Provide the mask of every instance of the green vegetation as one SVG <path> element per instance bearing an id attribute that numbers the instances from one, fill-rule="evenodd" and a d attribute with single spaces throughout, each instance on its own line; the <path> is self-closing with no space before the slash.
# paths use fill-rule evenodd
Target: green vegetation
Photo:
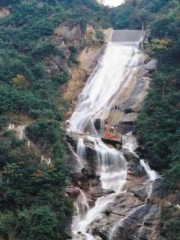
<path id="1" fill-rule="evenodd" d="M 50 165 L 42 164 L 33 146 L 29 148 L 24 140 L 18 140 L 11 131 L 5 132 L 0 139 L 1 145 L 0 149 L 1 155 L 1 159 L 2 179 L 0 183 L 0 209 L 1 213 L 0 220 L 0 234 L 3 239 L 63 239 L 63 231 L 71 217 L 73 207 L 71 202 L 66 196 L 65 198 L 64 189 L 68 183 L 68 179 L 69 171 L 66 160 L 66 156 L 62 144 L 59 143 L 62 142 L 61 130 L 58 123 L 50 122 L 45 123 L 43 119 L 42 124 L 39 123 L 37 130 L 45 132 L 44 137 L 44 143 L 48 142 L 49 157 L 50 157 L 54 160 Z M 36 136 L 37 141 L 40 141 L 44 136 Z M 56 128 L 56 133 L 51 132 L 53 127 Z M 45 138 L 49 134 L 51 140 Z M 35 126 L 29 126 L 28 131 Z"/>
<path id="2" fill-rule="evenodd" d="M 160 170 L 167 169 L 164 172 L 166 187 L 172 189 L 178 187 L 180 172 L 179 167 L 180 163 L 179 150 L 180 144 L 179 139 L 180 133 L 179 128 L 180 120 L 180 95 L 179 91 L 180 83 L 180 36 L 179 32 L 180 24 L 179 14 L 180 16 L 179 0 L 154 0 L 150 2 L 146 0 L 133 0 L 128 2 L 118 9 L 112 10 L 111 17 L 112 24 L 116 23 L 118 27 L 120 23 L 122 28 L 141 28 L 142 25 L 151 29 L 150 41 L 146 48 L 147 53 L 158 59 L 158 68 L 153 76 L 149 93 L 145 101 L 143 110 L 140 114 L 137 126 L 137 131 L 141 145 L 147 150 L 147 157 L 153 166 Z M 128 13 L 130 9 L 133 10 L 129 16 Z M 119 21 L 115 21 L 117 17 Z M 124 22 L 126 18 L 126 23 Z M 137 21 L 132 20 L 137 19 Z"/>
<path id="3" fill-rule="evenodd" d="M 54 240 L 65 239 L 64 230 L 68 225 L 73 209 L 71 201 L 65 196 L 64 191 L 69 181 L 69 170 L 67 162 L 65 149 L 63 145 L 64 135 L 61 125 L 64 113 L 67 109 L 67 103 L 63 100 L 60 90 L 62 84 L 66 83 L 70 75 L 69 68 L 78 65 L 77 55 L 79 50 L 88 43 L 81 38 L 76 46 L 65 37 L 57 40 L 54 34 L 54 29 L 62 24 L 71 28 L 78 27 L 83 37 L 88 24 L 95 28 L 96 37 L 100 43 L 104 41 L 104 35 L 100 29 L 110 27 L 106 19 L 107 9 L 101 8 L 95 0 L 31 0 L 27 1 L 21 0 L 1 0 L 0 7 L 8 9 L 10 14 L 0 19 L 0 158 L 0 237 L 4 240 L 33 240 L 50 239 Z M 136 128 L 140 144 L 147 150 L 146 156 L 150 161 L 151 165 L 163 172 L 164 176 L 166 189 L 175 191 L 179 189 L 180 165 L 180 83 L 180 0 L 128 0 L 125 4 L 117 8 L 109 10 L 111 24 L 116 29 L 138 29 L 147 28 L 151 29 L 150 41 L 146 48 L 147 53 L 158 60 L 158 69 L 152 76 L 151 88 L 147 97 Z M 168 240 L 173 239 L 179 239 L 179 215 L 173 210 L 165 215 L 162 221 L 162 239 Z M 30 125 L 26 129 L 26 134 L 34 145 L 28 146 L 26 140 L 19 140 L 12 131 L 6 131 L 9 123 L 21 124 L 25 118 Z M 52 160 L 51 164 L 41 163 L 41 154 Z M 66 46 L 66 52 L 62 46 L 62 41 Z"/>
<path id="4" fill-rule="evenodd" d="M 67 163 L 66 152 L 64 145 L 64 133 L 61 126 L 61 122 L 68 105 L 62 98 L 60 88 L 62 84 L 66 83 L 70 75 L 69 68 L 78 64 L 77 58 L 78 52 L 86 43 L 82 39 L 88 23 L 96 29 L 108 26 L 104 11 L 95 0 L 31 0 L 27 1 L 21 0 L 1 0 L 0 5 L 0 11 L 4 8 L 10 13 L 0 19 L 0 141 L 0 239 L 7 240 L 57 240 L 66 239 L 65 230 L 69 225 L 73 209 L 72 203 L 66 196 L 64 192 L 66 187 L 69 183 L 69 168 Z M 76 47 L 73 43 L 66 38 L 62 39 L 54 35 L 54 29 L 62 24 L 70 28 L 77 27 L 82 35 Z M 12 131 L 7 131 L 7 127 L 11 122 L 17 125 L 24 124 L 30 125 L 26 128 L 26 134 L 31 141 L 30 147 L 25 139 L 20 141 Z M 52 161 L 49 165 L 41 161 L 42 154 Z M 97 38 L 101 41 L 103 37 L 102 33 L 97 31 Z M 67 46 L 65 50 L 60 46 L 62 41 Z"/>
<path id="5" fill-rule="evenodd" d="M 179 211 L 177 211 L 177 208 L 173 207 L 168 208 L 163 207 L 162 210 L 162 222 L 161 226 L 162 232 L 162 237 L 159 239 L 157 240 L 171 240 L 173 239 L 180 240 L 180 230 L 179 226 L 180 216 Z"/>
<path id="6" fill-rule="evenodd" d="M 123 6 L 111 11 L 111 22 L 115 28 L 120 28 L 135 29 L 148 28 L 152 31 L 149 38 L 150 41 L 145 48 L 147 53 L 158 60 L 158 68 L 155 72 L 152 77 L 151 87 L 144 103 L 144 107 L 139 116 L 136 128 L 140 144 L 147 150 L 146 155 L 151 165 L 163 173 L 165 189 L 170 192 L 175 197 L 178 195 L 180 183 L 180 132 L 179 128 L 180 122 L 180 17 L 180 0 L 131 0 L 126 2 Z M 161 230 L 162 240 L 180 239 L 179 224 L 180 217 L 179 213 L 176 209 L 167 211 L 167 207 L 162 215 L 162 223 Z M 168 192 L 166 192 L 166 199 L 169 197 Z"/>

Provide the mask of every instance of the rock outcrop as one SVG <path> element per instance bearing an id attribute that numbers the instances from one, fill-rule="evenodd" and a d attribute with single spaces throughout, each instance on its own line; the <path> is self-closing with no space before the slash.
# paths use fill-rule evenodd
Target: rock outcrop
<path id="1" fill-rule="evenodd" d="M 95 236 L 105 240 L 111 239 L 112 240 L 117 240 L 121 239 L 126 240 L 156 240 L 158 236 L 159 230 L 158 230 L 161 212 L 162 201 L 160 199 L 162 192 L 162 187 L 163 187 L 161 179 L 153 181 L 148 180 L 145 170 L 140 164 L 139 159 L 129 155 L 127 181 L 124 187 L 124 191 L 117 196 L 113 202 L 110 202 L 105 211 L 103 212 L 89 225 L 88 230 L 90 232 Z M 73 176 L 77 179 L 76 183 L 81 182 L 79 186 L 85 192 L 89 206 L 93 207 L 98 198 L 114 193 L 114 191 L 102 189 L 100 184 L 99 177 L 94 170 L 94 176 L 85 174 L 82 172 Z M 68 137 L 70 143 L 73 144 L 75 139 Z M 89 144 L 89 148 L 93 150 L 93 143 L 86 143 Z M 78 196 L 78 200 L 80 207 L 82 199 Z"/>
<path id="2" fill-rule="evenodd" d="M 96 40 L 95 35 L 95 31 L 92 27 L 88 26 L 84 38 L 88 45 L 79 52 L 78 59 L 79 65 L 75 67 L 71 70 L 71 79 L 69 80 L 67 85 L 64 91 L 64 98 L 70 101 L 71 102 L 78 99 L 77 98 L 77 97 L 81 90 L 84 86 L 87 79 L 93 71 L 96 66 L 97 66 L 99 58 L 101 57 L 104 50 L 104 44 L 101 44 Z M 104 31 L 105 40 L 105 44 L 108 41 L 111 35 L 112 31 L 112 29 L 107 29 L 109 30 Z M 72 112 L 72 108 L 71 107 L 70 112 Z"/>
<path id="3" fill-rule="evenodd" d="M 157 188 L 155 187 L 160 185 L 160 181 L 153 184 L 148 181 L 135 186 L 134 186 L 118 196 L 115 201 L 111 203 L 104 213 L 96 220 L 91 224 L 90 229 L 94 234 L 99 236 L 103 239 L 106 240 L 110 239 L 115 240 L 123 239 L 124 240 L 130 239 L 135 240 L 135 239 L 146 240 L 157 240 L 159 222 L 160 218 L 161 210 L 161 205 L 152 203 L 154 191 L 153 189 L 149 198 L 148 195 L 152 189 Z M 161 190 L 159 189 L 156 196 L 160 194 Z M 162 184 L 161 187 L 162 190 Z"/>
<path id="4" fill-rule="evenodd" d="M 158 235 L 158 230 L 161 211 L 161 204 L 159 200 L 162 190 L 162 183 L 160 179 L 153 181 L 148 180 L 146 170 L 141 164 L 140 159 L 135 152 L 139 147 L 133 142 L 127 141 L 127 143 L 134 146 L 126 147 L 123 141 L 123 134 L 133 131 L 134 123 L 137 119 L 137 114 L 140 110 L 150 84 L 151 78 L 151 72 L 156 68 L 157 62 L 138 50 L 135 54 L 139 55 L 138 63 L 130 78 L 128 78 L 127 83 L 120 86 L 111 98 L 113 102 L 111 106 L 103 116 L 109 125 L 118 125 L 122 135 L 118 140 L 118 143 L 113 144 L 108 140 L 108 150 L 114 147 L 123 153 L 127 161 L 128 170 L 125 166 L 124 173 L 127 169 L 126 181 L 123 173 L 124 188 L 119 194 L 113 190 L 102 189 L 101 182 L 102 176 L 110 181 L 115 181 L 120 177 L 114 174 L 111 180 L 111 171 L 108 172 L 108 177 L 104 174 L 103 170 L 98 172 L 99 169 L 116 168 L 116 164 L 112 166 L 111 159 L 112 155 L 107 153 L 105 145 L 101 150 L 102 155 L 98 152 L 101 141 L 96 141 L 94 136 L 88 137 L 88 133 L 77 132 L 68 132 L 67 139 L 72 152 L 77 152 L 79 140 L 81 140 L 86 157 L 74 154 L 72 168 L 73 171 L 71 175 L 73 185 L 81 189 L 81 193 L 79 196 L 73 192 L 71 195 L 76 196 L 79 215 L 83 222 L 86 222 L 84 213 L 90 208 L 96 207 L 100 207 L 101 199 L 105 201 L 107 205 L 103 206 L 101 211 L 95 211 L 98 213 L 96 217 L 86 225 L 86 230 L 83 229 L 84 232 L 77 233 L 80 239 L 87 239 L 85 233 L 91 233 L 96 239 L 111 240 L 156 240 Z M 72 78 L 68 84 L 68 92 L 64 96 L 69 100 L 75 103 L 79 90 L 84 85 L 82 74 L 88 76 L 97 63 L 97 60 L 102 53 L 103 48 L 86 48 L 82 50 L 78 58 L 80 62 L 78 69 L 72 70 Z M 97 117 L 93 123 L 96 130 L 100 132 L 100 121 Z M 79 157 L 82 161 L 82 166 L 78 170 L 73 167 L 79 164 Z M 97 159 L 100 162 L 106 159 L 106 163 L 98 168 Z M 103 197 L 110 197 L 110 201 L 104 200 Z M 109 158 L 105 159 L 104 155 L 108 155 Z M 92 36 L 94 29 L 90 29 Z M 129 66 L 127 66 L 127 71 L 129 70 Z M 84 128 L 86 132 L 88 128 Z M 132 133 L 130 138 L 133 138 Z"/>

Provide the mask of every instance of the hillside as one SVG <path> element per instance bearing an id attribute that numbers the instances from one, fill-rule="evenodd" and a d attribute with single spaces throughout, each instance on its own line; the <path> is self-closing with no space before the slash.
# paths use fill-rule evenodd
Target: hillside
<path id="1" fill-rule="evenodd" d="M 180 0 L 155 0 L 151 1 L 141 0 L 129 1 L 124 5 L 112 10 L 110 16 L 112 24 L 114 28 L 140 29 L 142 28 L 149 29 L 149 43 L 145 47 L 146 52 L 158 60 L 158 68 L 154 74 L 148 95 L 144 103 L 144 107 L 139 115 L 136 128 L 137 133 L 140 145 L 145 149 L 144 156 L 155 169 L 162 172 L 164 179 L 164 187 L 165 189 L 164 198 L 169 200 L 175 207 L 169 208 L 165 208 L 162 217 L 162 239 L 179 239 L 180 234 L 179 227 L 180 214 L 176 207 L 179 202 L 180 196 L 179 192 L 180 164 L 179 150 L 180 146 L 179 137 L 179 115 L 180 117 L 179 105 L 180 93 L 179 95 L 180 73 L 180 13 Z"/>
<path id="2" fill-rule="evenodd" d="M 105 11 L 94 0 L 58 0 L 43 1 L 33 0 L 28 1 L 14 0 L 2 0 L 0 4 L 0 127 L 0 171 L 1 175 L 0 190 L 0 238 L 8 240 L 22 240 L 29 239 L 37 240 L 62 239 L 66 237 L 65 230 L 69 225 L 73 210 L 73 203 L 65 196 L 64 189 L 69 183 L 69 169 L 64 142 L 64 131 L 62 127 L 63 116 L 68 110 L 69 103 L 63 99 L 61 91 L 62 86 L 71 76 L 71 69 L 79 64 L 77 56 L 85 47 L 93 44 L 102 46 L 104 36 L 101 29 L 109 26 L 105 18 Z M 95 35 L 85 39 L 87 26 L 92 26 Z"/>
<path id="3" fill-rule="evenodd" d="M 150 89 L 139 114 L 137 123 L 134 132 L 140 145 L 138 155 L 148 161 L 151 168 L 159 172 L 163 178 L 163 198 L 149 198 L 149 189 L 161 187 L 161 182 L 146 181 L 147 174 L 142 169 L 133 152 L 127 158 L 132 172 L 136 172 L 137 176 L 133 177 L 129 174 L 126 180 L 125 169 L 123 173 L 124 181 L 128 189 L 124 196 L 120 195 L 111 201 L 114 205 L 101 212 L 103 216 L 90 224 L 93 236 L 100 236 L 96 240 L 108 239 L 110 228 L 115 230 L 113 223 L 120 220 L 123 215 L 125 220 L 127 213 L 131 215 L 131 210 L 138 208 L 136 229 L 134 227 L 134 214 L 125 233 L 119 228 L 120 232 L 126 240 L 126 232 L 137 230 L 147 229 L 143 239 L 150 240 L 148 231 L 151 227 L 155 236 L 160 233 L 158 240 L 180 240 L 180 217 L 180 129 L 180 32 L 180 0 L 126 0 L 126 3 L 116 8 L 111 9 L 102 6 L 94 0 L 0 0 L 0 7 L 0 240 L 62 240 L 71 238 L 70 228 L 75 211 L 74 202 L 80 197 L 80 205 L 84 206 L 82 217 L 88 208 L 93 206 L 98 198 L 115 193 L 109 189 L 102 189 L 99 175 L 94 173 L 95 157 L 95 149 L 101 157 L 101 148 L 107 150 L 99 139 L 88 138 L 88 132 L 83 146 L 81 136 L 75 133 L 75 141 L 73 138 L 74 154 L 79 147 L 80 154 L 88 151 L 89 168 L 83 168 L 84 172 L 71 172 L 72 168 L 76 167 L 75 157 L 67 148 L 65 136 L 65 121 L 70 117 L 77 102 L 78 95 L 86 83 L 85 81 L 92 72 L 104 50 L 105 45 L 112 33 L 112 29 L 147 29 L 149 42 L 144 46 L 147 59 L 157 59 L 158 63 L 157 70 L 149 72 Z M 108 155 L 103 151 L 102 158 L 111 156 L 107 162 L 116 166 L 117 155 L 121 155 L 118 149 L 108 145 Z M 93 89 L 96 93 L 104 88 L 103 80 L 105 75 L 104 71 L 100 78 L 102 85 L 102 89 Z M 82 105 L 90 108 L 86 103 L 87 91 Z M 113 84 L 109 83 L 107 91 L 107 97 Z M 109 74 L 106 83 L 114 78 Z M 109 107 L 101 102 L 104 111 Z M 116 103 L 111 110 L 119 110 Z M 145 208 L 144 212 L 139 211 L 139 206 Z M 161 218 L 156 217 L 162 208 Z M 147 208 L 153 206 L 150 215 Z M 114 98 L 119 93 L 115 88 Z M 147 214 L 149 219 L 140 219 Z M 93 130 L 96 126 L 91 118 Z M 108 61 L 114 58 L 109 55 Z M 92 100 L 96 110 L 96 102 Z M 134 236 L 140 236 L 138 231 Z M 135 189 L 135 193 L 128 190 Z M 125 162 L 122 167 L 127 167 Z M 113 213 L 113 218 L 108 217 Z M 81 140 L 77 143 L 77 137 Z M 101 238 L 99 232 L 103 233 Z M 141 183 L 139 180 L 142 174 Z M 122 166 L 118 166 L 120 171 Z M 88 193 L 88 189 L 93 190 Z"/>

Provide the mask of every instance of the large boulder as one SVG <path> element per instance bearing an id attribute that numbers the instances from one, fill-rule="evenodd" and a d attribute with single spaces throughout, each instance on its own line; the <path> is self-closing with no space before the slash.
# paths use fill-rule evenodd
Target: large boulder
<path id="1" fill-rule="evenodd" d="M 126 208 L 126 214 L 125 214 L 118 216 L 115 212 L 115 214 L 102 215 L 101 219 L 100 219 L 96 221 L 91 225 L 91 229 L 93 233 L 98 235 L 105 240 L 108 240 L 109 238 L 113 240 L 120 240 L 118 239 L 125 240 L 135 240 L 139 239 L 144 240 L 148 240 L 152 239 L 152 233 L 157 226 L 160 218 L 160 208 L 157 206 L 152 206 L 151 204 L 139 205 L 133 207 L 135 208 L 125 206 L 122 204 L 123 205 L 119 207 L 121 208 Z"/>
<path id="2" fill-rule="evenodd" d="M 149 197 L 153 198 L 156 198 L 161 196 L 162 195 L 163 187 L 162 179 L 158 179 L 154 181 L 152 185 L 152 189 L 151 196 Z"/>
<path id="3" fill-rule="evenodd" d="M 80 194 L 80 190 L 77 188 L 73 186 L 68 186 L 70 187 L 67 187 L 65 191 L 67 195 L 71 198 L 77 198 Z"/>
<path id="4" fill-rule="evenodd" d="M 95 119 L 94 124 L 95 128 L 98 130 L 102 129 L 101 128 L 101 119 Z"/>
<path id="5" fill-rule="evenodd" d="M 140 55 L 139 59 L 138 60 L 138 65 L 142 65 L 146 63 L 151 60 L 150 56 L 145 54 L 144 55 Z"/>
<path id="6" fill-rule="evenodd" d="M 143 205 L 143 202 L 135 197 L 134 198 L 134 194 L 127 192 L 126 193 L 119 195 L 115 201 L 109 205 L 109 206 L 106 211 L 107 214 L 114 214 L 118 215 L 122 217 L 122 216 L 126 216 L 128 212 L 132 209 L 137 207 Z"/>
<path id="7" fill-rule="evenodd" d="M 96 188 L 91 188 L 89 192 L 90 195 L 94 198 L 98 198 L 103 196 L 108 195 L 112 193 L 114 193 L 114 191 L 113 190 L 103 189 L 100 187 Z"/>
<path id="8" fill-rule="evenodd" d="M 149 192 L 150 188 L 149 184 L 141 184 L 137 185 L 131 189 L 130 188 L 130 192 L 134 193 L 134 195 L 140 199 L 144 200 L 145 199 L 148 197 Z"/>
<path id="9" fill-rule="evenodd" d="M 128 174 L 130 174 L 136 176 L 144 176 L 146 173 L 143 167 L 140 165 L 139 160 L 140 159 L 135 159 L 133 158 L 128 164 Z"/>
<path id="10" fill-rule="evenodd" d="M 156 69 L 157 67 L 157 60 L 153 59 L 152 60 L 146 63 L 145 65 L 145 69 L 149 71 L 152 71 Z"/>

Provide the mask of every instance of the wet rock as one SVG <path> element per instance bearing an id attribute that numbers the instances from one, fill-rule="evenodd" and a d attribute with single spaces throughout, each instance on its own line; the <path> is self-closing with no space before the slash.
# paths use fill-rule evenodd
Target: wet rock
<path id="1" fill-rule="evenodd" d="M 88 178 L 85 176 L 80 172 L 72 172 L 70 175 L 70 176 L 72 180 L 73 185 L 79 187 L 77 188 L 85 189 L 83 190 L 88 191 L 89 187 Z"/>
<path id="2" fill-rule="evenodd" d="M 133 131 L 134 127 L 134 121 L 130 122 L 120 122 L 118 126 L 119 126 L 119 129 L 122 134 L 126 134 L 132 131 Z"/>
<path id="3" fill-rule="evenodd" d="M 126 114 L 128 114 L 130 115 L 126 117 L 126 115 L 125 114 L 126 122 L 128 119 L 132 121 L 136 121 L 137 119 L 137 112 L 140 110 L 143 100 L 144 99 L 146 90 L 149 83 L 149 78 L 145 77 L 140 77 L 138 81 L 136 82 L 135 82 L 129 97 L 123 105 L 122 110 L 125 111 Z M 124 118 L 123 116 L 123 120 L 124 122 Z"/>
<path id="4" fill-rule="evenodd" d="M 95 171 L 97 166 L 97 154 L 94 148 L 94 145 L 89 144 L 88 143 L 85 147 L 87 161 L 89 166 L 93 169 L 94 173 L 93 175 L 95 175 Z"/>
<path id="5" fill-rule="evenodd" d="M 137 113 L 131 112 L 133 113 L 129 113 L 124 116 L 121 121 L 122 123 L 135 122 L 137 119 Z"/>
<path id="6" fill-rule="evenodd" d="M 129 162 L 128 167 L 128 174 L 130 174 L 136 176 L 144 176 L 146 173 L 143 167 L 140 165 L 139 160 L 135 159 L 133 159 Z"/>
<path id="7" fill-rule="evenodd" d="M 130 192 L 124 192 L 126 193 L 122 193 L 111 203 L 110 207 L 112 210 L 114 206 L 115 207 L 119 206 L 121 208 L 128 207 L 133 208 L 131 207 L 136 206 L 136 201 L 137 201 L 141 204 L 143 204 L 143 202 L 142 202 L 135 197 L 134 198 L 134 194 Z"/>
<path id="8" fill-rule="evenodd" d="M 112 190 L 108 190 L 100 188 L 95 188 L 97 189 L 92 188 L 89 193 L 93 198 L 97 198 L 110 194 L 115 192 Z"/>
<path id="9" fill-rule="evenodd" d="M 140 177 L 138 176 L 139 177 L 129 174 L 127 174 L 127 181 L 125 185 L 124 184 L 124 189 L 128 189 L 128 192 L 131 192 L 131 189 L 135 189 L 133 188 L 136 187 L 138 185 L 143 185 L 146 180 L 147 180 L 147 176 L 145 175 Z M 134 195 L 133 192 L 132 194 Z"/>
<path id="10" fill-rule="evenodd" d="M 96 235 L 94 236 L 95 240 L 102 240 L 102 238 L 100 236 Z"/>
<path id="11" fill-rule="evenodd" d="M 145 64 L 145 69 L 149 71 L 152 71 L 156 69 L 157 67 L 157 60 L 153 59 L 152 60 Z"/>
<path id="12" fill-rule="evenodd" d="M 71 187 L 67 187 L 65 191 L 67 195 L 71 198 L 75 198 L 79 196 L 80 194 L 80 190 L 77 188 L 73 186 L 69 186 Z"/>
<path id="13" fill-rule="evenodd" d="M 130 217 L 132 219 L 140 221 L 140 222 L 143 221 L 143 217 L 147 214 L 148 214 L 150 210 L 152 205 L 151 204 L 148 204 L 144 205 L 136 210 Z M 126 220 L 125 221 L 126 223 Z"/>
<path id="14" fill-rule="evenodd" d="M 124 148 L 122 149 L 121 150 L 121 151 L 126 159 L 128 161 L 129 161 L 134 157 L 134 153 L 129 151 L 128 149 Z"/>
<path id="15" fill-rule="evenodd" d="M 80 54 L 78 59 L 81 64 L 81 67 L 86 70 L 88 74 L 91 74 L 95 66 L 97 65 L 98 61 L 98 60 L 102 54 L 104 50 L 104 49 L 103 45 L 102 47 L 98 46 L 100 47 L 92 46 L 94 47 L 85 47 L 83 51 Z"/>
<path id="16" fill-rule="evenodd" d="M 86 167 L 82 169 L 81 170 L 82 174 L 88 178 L 95 178 L 96 177 L 96 173 L 95 172 L 92 168 L 87 166 L 88 167 Z"/>
<path id="17" fill-rule="evenodd" d="M 131 196 L 127 194 L 125 194 L 125 195 L 122 199 L 121 198 L 119 203 L 115 203 L 110 206 L 109 207 L 106 211 L 106 212 L 110 214 L 110 213 L 122 216 L 125 216 L 133 209 L 139 206 L 143 205 L 143 202 L 133 196 L 133 193 Z"/>
<path id="18" fill-rule="evenodd" d="M 149 226 L 153 225 L 154 222 L 159 220 L 161 215 L 161 208 L 157 205 L 153 205 L 150 210 L 148 214 L 147 214 L 145 219 L 144 222 L 145 225 L 151 225 Z"/>
<path id="19" fill-rule="evenodd" d="M 147 198 L 150 188 L 149 184 L 141 184 L 137 185 L 131 189 L 129 191 L 133 193 L 134 193 L 134 195 L 141 199 L 143 199 Z"/>
<path id="20" fill-rule="evenodd" d="M 125 218 L 121 220 L 117 226 L 116 231 L 114 231 L 113 238 L 113 240 L 124 239 L 122 240 L 133 239 L 139 239 L 139 236 L 142 231 L 141 230 L 140 232 L 139 226 L 142 225 L 142 229 L 143 231 L 143 220 L 145 219 L 146 215 L 147 214 L 148 214 L 151 208 L 151 205 L 149 204 L 138 207 L 137 206 L 137 210 L 135 210 Z M 144 234 L 143 235 L 144 237 Z"/>
<path id="21" fill-rule="evenodd" d="M 90 208 L 94 207 L 95 203 L 96 202 L 92 199 L 90 198 L 87 198 L 87 201 Z"/>
<path id="22" fill-rule="evenodd" d="M 86 176 L 80 172 L 72 172 L 70 175 L 72 179 L 72 180 L 76 181 L 80 181 L 87 180 Z"/>
<path id="23" fill-rule="evenodd" d="M 76 137 L 69 133 L 69 134 L 66 135 L 67 142 L 75 149 L 76 149 L 77 141 L 77 137 Z"/>
<path id="24" fill-rule="evenodd" d="M 149 240 L 151 236 L 152 230 L 150 228 L 144 227 L 143 227 L 139 235 L 139 240 Z"/>
<path id="25" fill-rule="evenodd" d="M 67 227 L 64 229 L 63 234 L 63 239 L 72 239 L 71 230 L 71 224 L 69 223 Z"/>
<path id="26" fill-rule="evenodd" d="M 142 55 L 141 55 L 138 60 L 138 65 L 144 65 L 142 64 L 146 63 L 152 59 L 148 56 L 150 55 L 144 55 L 146 54 Z"/>
<path id="27" fill-rule="evenodd" d="M 157 179 L 157 180 L 153 182 L 152 189 L 151 198 L 156 198 L 161 196 L 162 195 L 163 187 L 162 179 Z"/>
<path id="28" fill-rule="evenodd" d="M 100 183 L 100 181 L 96 179 L 89 179 L 89 183 L 91 187 L 97 187 Z"/>
<path id="29" fill-rule="evenodd" d="M 156 228 L 157 228 L 161 214 L 161 210 L 159 206 L 150 204 L 145 204 L 140 200 L 132 193 L 128 192 L 121 194 L 111 203 L 107 209 L 104 214 L 102 214 L 100 219 L 95 220 L 90 227 L 93 233 L 99 236 L 104 240 L 108 240 L 111 233 L 111 240 L 135 240 L 139 239 L 146 240 L 150 240 L 153 231 L 157 232 Z"/>
<path id="30" fill-rule="evenodd" d="M 137 76 L 137 78 L 143 78 L 141 77 L 145 76 L 150 72 L 143 66 L 141 66 L 138 71 Z"/>
<path id="31" fill-rule="evenodd" d="M 118 221 L 118 216 L 116 215 L 112 215 L 112 214 L 107 217 L 105 216 L 107 215 L 102 215 L 102 218 L 98 221 L 96 221 L 91 225 L 91 229 L 94 235 L 96 235 L 100 236 L 103 240 L 107 240 L 109 239 L 109 235 L 111 230 L 113 227 L 114 223 Z"/>
<path id="32" fill-rule="evenodd" d="M 95 128 L 98 130 L 102 129 L 101 128 L 101 121 L 102 123 L 101 119 L 95 119 L 94 124 Z"/>
<path id="33" fill-rule="evenodd" d="M 67 142 L 65 142 L 65 146 L 68 154 L 68 162 L 71 169 L 71 172 L 74 173 L 79 171 L 79 169 L 77 167 L 77 156 L 75 155 L 73 147 Z"/>

